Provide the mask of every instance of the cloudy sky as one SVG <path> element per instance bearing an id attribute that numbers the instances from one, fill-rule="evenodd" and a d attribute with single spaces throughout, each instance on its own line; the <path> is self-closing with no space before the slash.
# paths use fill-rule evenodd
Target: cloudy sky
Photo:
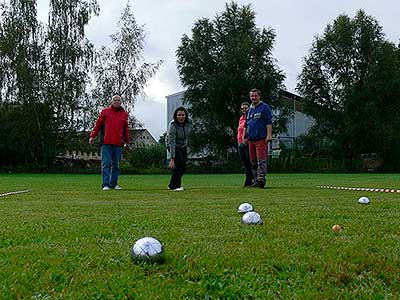
<path id="1" fill-rule="evenodd" d="M 322 33 L 327 24 L 332 22 L 338 15 L 344 13 L 352 18 L 357 10 L 362 9 L 377 19 L 386 35 L 387 39 L 398 44 L 400 39 L 399 23 L 397 19 L 400 14 L 400 3 L 396 0 L 336 0 L 332 1 L 324 0 L 256 0 L 250 1 L 236 0 L 240 4 L 250 4 L 257 14 L 256 21 L 258 27 L 273 28 L 276 33 L 275 48 L 273 53 L 278 62 L 278 66 L 283 70 L 286 75 L 285 85 L 288 91 L 294 92 L 296 84 L 296 79 L 301 70 L 302 60 L 307 53 L 315 35 Z M 190 34 L 195 20 L 206 17 L 212 19 L 224 10 L 226 1 L 222 0 L 130 0 L 138 24 L 143 25 L 146 34 L 144 56 L 147 61 L 152 62 L 162 59 L 164 63 L 155 77 L 150 81 L 146 91 L 146 97 L 138 101 L 135 110 L 136 115 L 156 139 L 166 130 L 166 100 L 164 96 L 183 90 L 177 73 L 175 53 L 183 34 Z M 87 28 L 87 37 L 97 46 L 110 44 L 110 35 L 116 31 L 116 25 L 122 10 L 128 2 L 127 0 L 98 0 L 100 7 L 100 15 L 92 19 Z M 38 0 L 38 10 L 39 18 L 45 22 L 47 18 L 49 0 Z"/>

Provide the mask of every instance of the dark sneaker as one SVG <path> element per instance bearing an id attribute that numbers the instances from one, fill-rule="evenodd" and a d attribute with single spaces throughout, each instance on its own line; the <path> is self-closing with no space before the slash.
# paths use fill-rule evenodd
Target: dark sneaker
<path id="1" fill-rule="evenodd" d="M 256 181 L 251 187 L 256 187 L 261 188 L 261 189 L 265 187 L 265 182 L 260 181 Z"/>

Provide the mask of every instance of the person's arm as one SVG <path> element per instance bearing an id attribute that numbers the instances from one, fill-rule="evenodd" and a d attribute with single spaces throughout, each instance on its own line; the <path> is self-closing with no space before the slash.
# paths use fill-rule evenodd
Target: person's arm
<path id="1" fill-rule="evenodd" d="M 272 123 L 271 125 L 267 125 L 267 132 L 266 143 L 268 143 L 272 141 Z"/>
<path id="2" fill-rule="evenodd" d="M 176 128 L 174 124 L 175 123 L 171 123 L 167 134 L 168 138 L 167 139 L 167 145 L 166 145 L 169 150 L 170 154 L 170 158 L 169 167 L 173 169 L 175 166 L 175 156 L 176 138 Z"/>
<path id="3" fill-rule="evenodd" d="M 102 111 L 100 114 L 100 115 L 95 124 L 95 126 L 90 134 L 89 143 L 92 144 L 93 144 L 94 140 L 95 139 L 97 135 L 104 123 L 106 114 L 104 109 Z"/>
<path id="4" fill-rule="evenodd" d="M 243 134 L 242 139 L 244 144 L 247 144 L 248 143 L 247 134 L 247 127 L 248 111 L 246 114 L 246 118 L 245 120 Z"/>
<path id="5" fill-rule="evenodd" d="M 125 144 L 124 142 L 123 146 L 129 148 L 130 142 L 129 128 L 128 119 L 128 114 L 126 114 L 126 118 L 124 122 L 124 134 Z"/>
<path id="6" fill-rule="evenodd" d="M 248 141 L 246 135 L 247 127 L 245 127 L 244 126 L 243 135 L 242 139 L 244 144 L 247 144 Z"/>
<path id="7" fill-rule="evenodd" d="M 267 105 L 265 109 L 265 118 L 267 133 L 266 139 L 265 140 L 267 144 L 272 141 L 272 112 L 269 106 Z"/>

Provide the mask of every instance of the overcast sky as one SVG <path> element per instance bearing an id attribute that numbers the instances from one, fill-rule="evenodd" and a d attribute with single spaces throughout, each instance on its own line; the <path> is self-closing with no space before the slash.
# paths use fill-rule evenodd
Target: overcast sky
<path id="1" fill-rule="evenodd" d="M 257 14 L 256 19 L 257 27 L 273 28 L 276 34 L 275 47 L 273 53 L 281 70 L 286 74 L 285 86 L 288 91 L 295 92 L 296 79 L 301 71 L 302 59 L 307 53 L 315 36 L 322 33 L 328 23 L 332 22 L 338 15 L 344 13 L 353 18 L 357 10 L 364 9 L 366 13 L 376 18 L 382 27 L 387 39 L 398 44 L 400 37 L 399 30 L 400 2 L 396 0 L 336 0 L 332 1 L 322 0 L 263 0 L 243 1 L 235 1 L 240 4 L 250 4 Z M 147 61 L 152 62 L 162 59 L 164 63 L 154 78 L 150 81 L 146 91 L 147 97 L 138 101 L 135 110 L 136 116 L 152 134 L 157 141 L 166 129 L 166 100 L 165 96 L 183 90 L 177 73 L 175 52 L 184 33 L 190 35 L 194 22 L 200 18 L 206 17 L 212 19 L 218 14 L 224 11 L 226 0 L 130 0 L 131 5 L 138 24 L 143 25 L 146 34 L 144 56 Z M 116 31 L 116 25 L 122 10 L 127 4 L 127 0 L 98 0 L 100 7 L 100 13 L 98 17 L 92 18 L 87 28 L 87 37 L 97 46 L 110 44 L 110 35 Z M 39 18 L 43 21 L 47 21 L 48 6 L 49 0 L 38 0 L 38 10 Z"/>

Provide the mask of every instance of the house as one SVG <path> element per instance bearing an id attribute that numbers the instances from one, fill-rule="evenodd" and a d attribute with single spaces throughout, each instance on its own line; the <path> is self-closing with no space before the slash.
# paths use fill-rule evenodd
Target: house
<path id="1" fill-rule="evenodd" d="M 130 142 L 131 147 L 137 148 L 146 147 L 154 145 L 157 145 L 158 143 L 147 129 L 143 128 L 139 128 L 141 129 L 132 129 L 130 130 L 130 134 L 131 144 Z"/>
<path id="2" fill-rule="evenodd" d="M 272 147 L 274 149 L 279 149 L 281 144 L 285 144 L 288 148 L 292 148 L 297 137 L 308 132 L 310 128 L 314 125 L 314 120 L 309 116 L 304 113 L 302 102 L 301 103 L 302 98 L 299 96 L 287 91 L 281 90 L 280 93 L 280 98 L 283 104 L 288 107 L 293 109 L 294 113 L 292 118 L 289 122 L 287 132 L 278 136 L 274 136 Z M 182 91 L 166 96 L 167 100 L 167 129 L 169 125 L 169 123 L 173 119 L 173 114 L 176 108 L 183 105 L 184 95 L 185 91 Z"/>

